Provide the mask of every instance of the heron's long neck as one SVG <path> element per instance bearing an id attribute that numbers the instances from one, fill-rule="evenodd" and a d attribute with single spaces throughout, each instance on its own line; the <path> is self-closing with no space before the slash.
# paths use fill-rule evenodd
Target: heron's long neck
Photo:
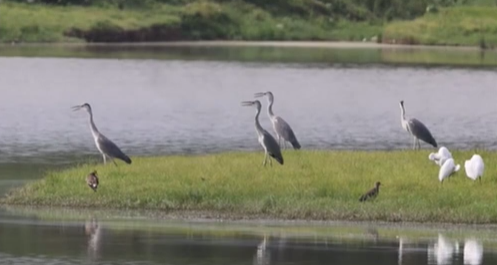
<path id="1" fill-rule="evenodd" d="M 94 122 L 92 113 L 90 110 L 89 113 L 90 119 L 89 117 L 90 128 L 92 132 L 92 135 L 96 138 L 100 134 Z"/>
<path id="2" fill-rule="evenodd" d="M 271 119 L 272 118 L 275 116 L 272 109 L 274 102 L 274 100 L 271 96 L 269 99 L 269 104 L 267 109 L 268 113 L 268 115 Z"/>
<path id="3" fill-rule="evenodd" d="M 401 120 L 404 121 L 405 121 L 405 111 L 404 106 L 401 106 Z"/>
<path id="4" fill-rule="evenodd" d="M 259 135 L 262 135 L 264 130 L 263 130 L 262 126 L 261 126 L 259 121 L 259 117 L 261 110 L 260 106 L 259 108 L 258 106 L 257 111 L 255 117 L 255 124 L 256 130 Z"/>

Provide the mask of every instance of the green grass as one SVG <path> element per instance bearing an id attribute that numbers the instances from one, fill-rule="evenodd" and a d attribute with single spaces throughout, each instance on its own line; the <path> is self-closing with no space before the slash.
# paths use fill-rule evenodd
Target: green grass
<path id="1" fill-rule="evenodd" d="M 74 28 L 82 30 L 88 30 L 95 26 L 103 23 L 107 23 L 128 29 L 138 29 L 153 24 L 168 24 L 176 22 L 179 18 L 169 14 L 175 10 L 168 11 L 169 7 L 165 5 L 161 8 L 144 11 L 121 10 L 109 8 L 87 7 L 69 6 L 71 7 L 37 5 L 31 4 L 22 4 L 7 2 L 2 2 L 0 5 L 0 41 L 5 42 L 15 41 L 24 42 L 59 42 L 82 41 L 67 36 L 66 32 Z"/>
<path id="2" fill-rule="evenodd" d="M 263 168 L 261 164 L 262 153 L 229 153 L 192 157 L 182 156 L 135 158 L 132 165 L 106 165 L 83 165 L 65 171 L 49 173 L 46 177 L 14 191 L 0 202 L 4 204 L 153 210 L 196 212 L 209 212 L 235 218 L 266 217 L 288 219 L 321 219 L 467 223 L 497 223 L 497 200 L 494 200 L 497 186 L 496 169 L 490 161 L 497 159 L 497 153 L 484 151 L 480 152 L 487 164 L 482 183 L 472 181 L 465 176 L 463 168 L 452 178 L 440 185 L 437 177 L 439 168 L 427 158 L 429 151 L 409 151 L 375 152 L 343 151 L 317 151 L 285 152 L 285 165 Z M 377 181 L 382 181 L 379 198 L 374 202 L 358 203 L 359 196 Z M 98 170 L 101 183 L 98 192 L 94 193 L 85 185 L 85 177 L 93 169 Z M 471 158 L 472 152 L 453 151 L 456 162 L 462 165 L 464 160 Z"/>
<path id="3" fill-rule="evenodd" d="M 354 23 L 343 20 L 330 20 L 327 16 L 317 15 L 312 17 L 291 15 L 276 15 L 258 7 L 241 1 L 227 2 L 194 1 L 188 4 L 172 5 L 156 3 L 146 7 L 120 10 L 116 7 L 51 6 L 38 4 L 27 4 L 8 2 L 0 2 L 0 42 L 79 42 L 83 41 L 94 42 L 125 42 L 148 41 L 187 40 L 210 40 L 214 39 L 235 40 L 360 40 L 378 35 L 381 31 L 381 23 L 369 23 L 364 22 Z"/>
<path id="4" fill-rule="evenodd" d="M 451 45 L 484 46 L 488 48 L 494 47 L 497 43 L 497 6 L 459 6 L 450 8 L 442 9 L 437 13 L 430 13 L 412 21 L 399 21 L 391 23 L 385 26 L 383 33 L 384 41 L 389 42 L 413 44 L 444 45 Z"/>

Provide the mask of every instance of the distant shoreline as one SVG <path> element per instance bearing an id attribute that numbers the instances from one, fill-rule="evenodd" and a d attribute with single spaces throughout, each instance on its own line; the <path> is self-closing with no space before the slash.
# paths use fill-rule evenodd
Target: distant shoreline
<path id="1" fill-rule="evenodd" d="M 2 43 L 0 47 L 4 47 L 9 46 L 13 47 L 40 46 L 71 46 L 75 47 L 96 46 L 105 46 L 150 47 L 176 47 L 180 46 L 203 47 L 258 47 L 301 48 L 331 48 L 354 49 L 429 49 L 456 50 L 461 50 L 476 51 L 481 49 L 477 46 L 460 46 L 438 45 L 420 45 L 398 44 L 393 44 L 369 42 L 332 41 L 237 41 L 222 40 L 218 41 L 182 41 L 160 42 L 123 42 L 101 43 L 89 43 L 83 42 L 67 43 L 63 42 L 47 43 L 18 43 L 14 44 Z"/>

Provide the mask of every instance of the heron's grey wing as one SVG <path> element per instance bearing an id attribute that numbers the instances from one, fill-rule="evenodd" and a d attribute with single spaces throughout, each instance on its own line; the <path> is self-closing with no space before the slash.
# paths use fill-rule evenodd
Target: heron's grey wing
<path id="1" fill-rule="evenodd" d="M 287 141 L 290 142 L 295 149 L 300 149 L 301 147 L 292 129 L 288 123 L 283 119 L 280 117 L 276 117 L 276 121 L 275 128 L 276 132 Z"/>
<path id="2" fill-rule="evenodd" d="M 273 136 L 266 131 L 264 131 L 264 133 L 263 142 L 269 155 L 279 162 L 279 163 L 283 165 L 284 161 L 282 156 L 280 147 Z"/>
<path id="3" fill-rule="evenodd" d="M 119 147 L 106 137 L 102 135 L 98 138 L 98 141 L 101 149 L 104 153 L 105 154 L 111 157 L 120 159 L 129 164 L 131 164 L 131 159 L 125 154 L 121 150 Z"/>
<path id="4" fill-rule="evenodd" d="M 433 145 L 431 146 L 437 147 L 437 144 L 434 138 L 431 133 L 428 129 L 423 123 L 418 120 L 414 118 L 413 118 L 409 120 L 408 125 L 409 123 L 409 128 L 412 134 L 417 138 L 422 140 L 427 143 Z"/>

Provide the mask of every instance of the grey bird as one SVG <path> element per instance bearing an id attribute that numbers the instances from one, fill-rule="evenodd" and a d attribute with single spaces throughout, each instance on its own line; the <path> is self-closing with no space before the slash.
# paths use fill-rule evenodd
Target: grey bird
<path id="1" fill-rule="evenodd" d="M 375 183 L 375 187 L 370 190 L 361 196 L 359 200 L 361 202 L 363 202 L 367 200 L 376 198 L 378 196 L 379 192 L 379 188 L 381 184 L 379 181 Z"/>
<path id="2" fill-rule="evenodd" d="M 93 116 L 91 106 L 87 103 L 78 106 L 74 106 L 72 110 L 76 111 L 83 108 L 89 113 L 90 118 L 89 122 L 91 131 L 97 148 L 103 156 L 103 161 L 106 165 L 106 157 L 112 160 L 112 161 L 117 167 L 117 163 L 114 160 L 114 158 L 120 159 L 128 164 L 132 163 L 131 159 L 114 143 L 105 136 L 99 132 L 93 120 Z"/>
<path id="3" fill-rule="evenodd" d="M 263 163 L 265 167 L 268 158 L 272 167 L 272 160 L 267 156 L 269 155 L 282 165 L 284 164 L 283 157 L 281 153 L 280 147 L 272 135 L 268 133 L 265 129 L 263 129 L 259 122 L 259 117 L 261 110 L 261 104 L 259 100 L 253 101 L 246 101 L 242 102 L 242 106 L 256 106 L 255 125 L 256 131 L 258 135 L 258 140 L 260 144 L 261 144 L 265 151 L 265 155 Z"/>
<path id="4" fill-rule="evenodd" d="M 274 103 L 274 97 L 271 91 L 266 92 L 259 92 L 254 95 L 256 98 L 259 97 L 267 96 L 269 106 L 268 104 L 267 112 L 273 126 L 273 127 L 278 139 L 278 143 L 281 147 L 281 140 L 283 140 L 283 145 L 286 150 L 286 142 L 290 142 L 295 150 L 302 148 L 295 135 L 295 134 L 289 124 L 285 120 L 278 116 L 273 113 L 272 107 Z"/>
<path id="5" fill-rule="evenodd" d="M 96 192 L 99 184 L 99 180 L 96 171 L 93 171 L 87 176 L 86 181 L 88 186 L 95 192 Z"/>
<path id="6" fill-rule="evenodd" d="M 403 128 L 413 136 L 413 149 L 420 148 L 420 139 L 436 148 L 437 147 L 437 143 L 431 133 L 428 129 L 423 123 L 418 120 L 414 118 L 406 119 L 405 115 L 404 102 L 403 100 L 400 101 L 401 115 L 401 123 Z"/>

